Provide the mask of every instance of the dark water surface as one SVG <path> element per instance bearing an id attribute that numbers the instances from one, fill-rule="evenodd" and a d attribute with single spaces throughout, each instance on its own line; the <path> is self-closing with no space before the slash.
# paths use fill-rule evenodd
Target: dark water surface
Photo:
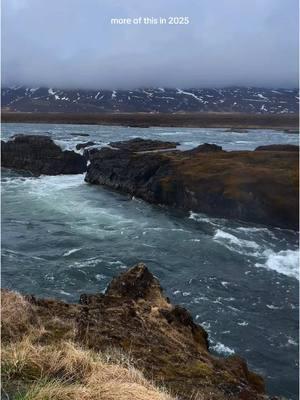
<path id="1" fill-rule="evenodd" d="M 213 218 L 197 214 L 183 215 L 167 209 L 159 208 L 103 188 L 84 183 L 84 175 L 33 178 L 6 170 L 2 170 L 2 286 L 42 296 L 50 296 L 76 302 L 81 293 L 102 291 L 114 275 L 142 260 L 159 279 L 173 302 L 186 306 L 197 321 L 209 331 L 212 350 L 225 356 L 235 352 L 246 358 L 251 368 L 266 376 L 268 391 L 294 400 L 298 399 L 298 236 L 295 232 L 258 225 Z M 2 124 L 2 135 L 4 139 L 16 133 L 50 134 L 64 148 L 74 148 L 76 143 L 93 140 L 102 145 L 111 141 L 131 138 L 136 136 L 179 141 L 183 148 L 190 148 L 205 142 L 216 143 L 227 149 L 252 149 L 262 144 L 281 143 L 297 143 L 297 136 L 271 131 L 256 130 L 245 133 L 226 133 L 220 129 L 151 128 L 141 129 L 115 127 L 33 124 Z M 90 133 L 89 137 L 81 137 L 79 133 Z"/>

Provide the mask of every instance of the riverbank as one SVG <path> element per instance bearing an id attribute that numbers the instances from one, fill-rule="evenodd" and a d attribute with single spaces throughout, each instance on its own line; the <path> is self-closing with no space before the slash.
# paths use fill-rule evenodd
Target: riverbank
<path id="1" fill-rule="evenodd" d="M 278 129 L 296 132 L 299 126 L 299 114 L 254 114 L 232 113 L 175 113 L 171 114 L 155 113 L 129 113 L 101 114 L 95 113 L 91 114 L 69 113 L 34 113 L 12 112 L 2 112 L 2 122 L 11 123 L 40 123 L 63 124 L 111 125 L 118 126 L 124 126 L 145 128 L 150 127 L 179 127 L 202 128 L 251 129 Z"/>
<path id="2" fill-rule="evenodd" d="M 109 148 L 95 149 L 87 149 L 84 154 L 90 162 L 88 166 L 85 181 L 92 184 L 103 185 L 110 188 L 142 199 L 153 204 L 170 206 L 179 210 L 191 211 L 221 218 L 233 218 L 245 221 L 264 224 L 287 229 L 298 229 L 298 146 L 290 145 L 281 145 L 261 146 L 251 152 L 225 152 L 222 147 L 214 144 L 203 144 L 191 150 L 183 151 L 167 151 L 147 152 L 148 141 L 135 139 L 128 142 L 110 143 L 119 150 Z M 136 150 L 139 143 L 139 151 Z"/>

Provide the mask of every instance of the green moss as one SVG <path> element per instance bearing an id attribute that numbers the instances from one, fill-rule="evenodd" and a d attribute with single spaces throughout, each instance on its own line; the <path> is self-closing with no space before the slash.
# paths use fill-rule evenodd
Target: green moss
<path id="1" fill-rule="evenodd" d="M 236 378 L 231 374 L 227 371 L 222 371 L 221 375 L 220 376 L 220 382 L 226 382 L 226 383 L 235 385 L 237 382 Z"/>
<path id="2" fill-rule="evenodd" d="M 163 370 L 163 374 L 164 378 L 171 379 L 169 378 L 181 376 L 188 379 L 193 379 L 197 378 L 203 380 L 211 380 L 214 374 L 214 371 L 212 367 L 206 363 L 197 360 L 187 364 L 184 366 L 181 364 L 166 364 Z"/>
<path id="3" fill-rule="evenodd" d="M 189 373 L 194 376 L 205 377 L 205 378 L 210 377 L 212 376 L 214 372 L 212 368 L 206 363 L 199 361 L 197 361 L 186 367 L 187 368 Z"/>

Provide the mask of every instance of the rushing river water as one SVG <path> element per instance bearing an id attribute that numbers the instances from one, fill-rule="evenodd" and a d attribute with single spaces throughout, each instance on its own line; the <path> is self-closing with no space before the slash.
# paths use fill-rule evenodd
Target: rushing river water
<path id="1" fill-rule="evenodd" d="M 159 279 L 172 301 L 186 306 L 192 313 L 197 322 L 203 325 L 209 333 L 212 350 L 224 356 L 236 353 L 246 358 L 251 367 L 266 377 L 268 391 L 294 400 L 298 399 L 298 235 L 294 232 L 259 225 L 213 218 L 197 214 L 183 215 L 174 211 L 150 205 L 142 201 L 100 187 L 86 184 L 83 175 L 42 176 L 37 178 L 3 169 L 2 174 L 2 286 L 28 293 L 77 301 L 81 293 L 103 291 L 112 277 L 138 262 L 143 261 Z M 16 133 L 50 134 L 63 148 L 73 149 L 76 143 L 92 140 L 102 145 L 111 141 L 139 137 L 178 141 L 185 150 L 205 142 L 221 144 L 225 150 L 252 149 L 262 144 L 281 143 L 297 143 L 298 136 L 279 132 L 259 130 L 246 133 L 232 133 L 219 129 L 155 128 L 142 129 L 119 127 L 34 124 L 2 124 L 2 136 L 4 140 Z M 83 138 L 80 133 L 90 134 Z"/>

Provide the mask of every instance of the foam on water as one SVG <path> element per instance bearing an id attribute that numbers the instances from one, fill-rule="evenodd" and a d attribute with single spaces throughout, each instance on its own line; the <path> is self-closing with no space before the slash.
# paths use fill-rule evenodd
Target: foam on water
<path id="1" fill-rule="evenodd" d="M 63 175 L 49 176 L 43 175 L 38 178 L 30 176 L 26 177 L 20 176 L 10 176 L 2 178 L 2 185 L 4 190 L 14 189 L 18 187 L 23 187 L 22 190 L 26 190 L 29 193 L 35 194 L 40 196 L 49 197 L 52 195 L 49 192 L 58 192 L 61 190 L 75 187 L 84 184 L 84 174 L 80 174 L 76 175 Z"/>
<path id="2" fill-rule="evenodd" d="M 85 174 L 78 174 L 74 175 L 63 175 L 49 176 L 43 175 L 40 177 L 31 181 L 34 185 L 32 189 L 35 193 L 40 194 L 44 196 L 49 196 L 48 190 L 59 192 L 61 190 L 73 188 L 77 186 L 84 185 L 84 178 Z"/>
<path id="3" fill-rule="evenodd" d="M 72 151 L 76 151 L 76 143 L 78 143 L 79 142 L 73 139 L 68 140 L 56 139 L 55 139 L 54 142 L 56 144 L 64 151 L 67 150 Z"/>
<path id="4" fill-rule="evenodd" d="M 263 263 L 256 263 L 255 266 L 264 268 L 275 271 L 281 274 L 295 278 L 299 280 L 299 250 L 288 250 L 280 251 L 276 253 L 271 250 L 267 250 L 263 253 L 267 260 Z"/>
<path id="5" fill-rule="evenodd" d="M 222 225 L 222 221 L 224 221 L 224 220 L 216 218 L 208 217 L 207 215 L 203 214 L 201 214 L 190 211 L 189 219 L 202 223 L 206 223 L 212 226 L 217 226 Z"/>
<path id="6" fill-rule="evenodd" d="M 212 346 L 211 345 L 211 349 L 220 354 L 225 355 L 232 355 L 236 352 L 234 350 L 227 346 L 222 343 L 219 342 Z"/>
<path id="7" fill-rule="evenodd" d="M 214 236 L 214 240 L 219 241 L 222 243 L 227 243 L 238 246 L 239 247 L 243 247 L 255 249 L 259 249 L 259 245 L 256 242 L 238 238 L 232 234 L 229 233 L 222 230 L 218 229 L 215 234 Z"/>
<path id="8" fill-rule="evenodd" d="M 295 232 L 277 228 L 271 230 L 267 227 L 243 226 L 238 226 L 238 222 L 234 223 L 228 227 L 228 220 L 217 218 L 211 218 L 201 214 L 190 212 L 189 218 L 201 224 L 208 224 L 213 230 L 213 240 L 227 248 L 228 250 L 236 252 L 242 255 L 259 258 L 259 262 L 253 263 L 257 267 L 261 267 L 299 280 L 299 249 L 289 249 L 289 248 L 278 251 L 274 251 L 274 246 L 280 242 L 285 242 L 285 239 L 280 238 L 280 234 L 288 233 L 293 236 L 297 235 Z"/>
<path id="9" fill-rule="evenodd" d="M 63 257 L 67 257 L 74 253 L 75 253 L 81 250 L 81 248 L 76 248 L 72 249 L 68 251 L 63 254 Z"/>
<path id="10" fill-rule="evenodd" d="M 278 307 L 272 304 L 266 304 L 266 307 L 272 310 L 277 310 L 281 308 L 279 307 Z"/>
<path id="11" fill-rule="evenodd" d="M 248 322 L 244 321 L 236 323 L 240 326 L 247 326 L 250 324 Z"/>

